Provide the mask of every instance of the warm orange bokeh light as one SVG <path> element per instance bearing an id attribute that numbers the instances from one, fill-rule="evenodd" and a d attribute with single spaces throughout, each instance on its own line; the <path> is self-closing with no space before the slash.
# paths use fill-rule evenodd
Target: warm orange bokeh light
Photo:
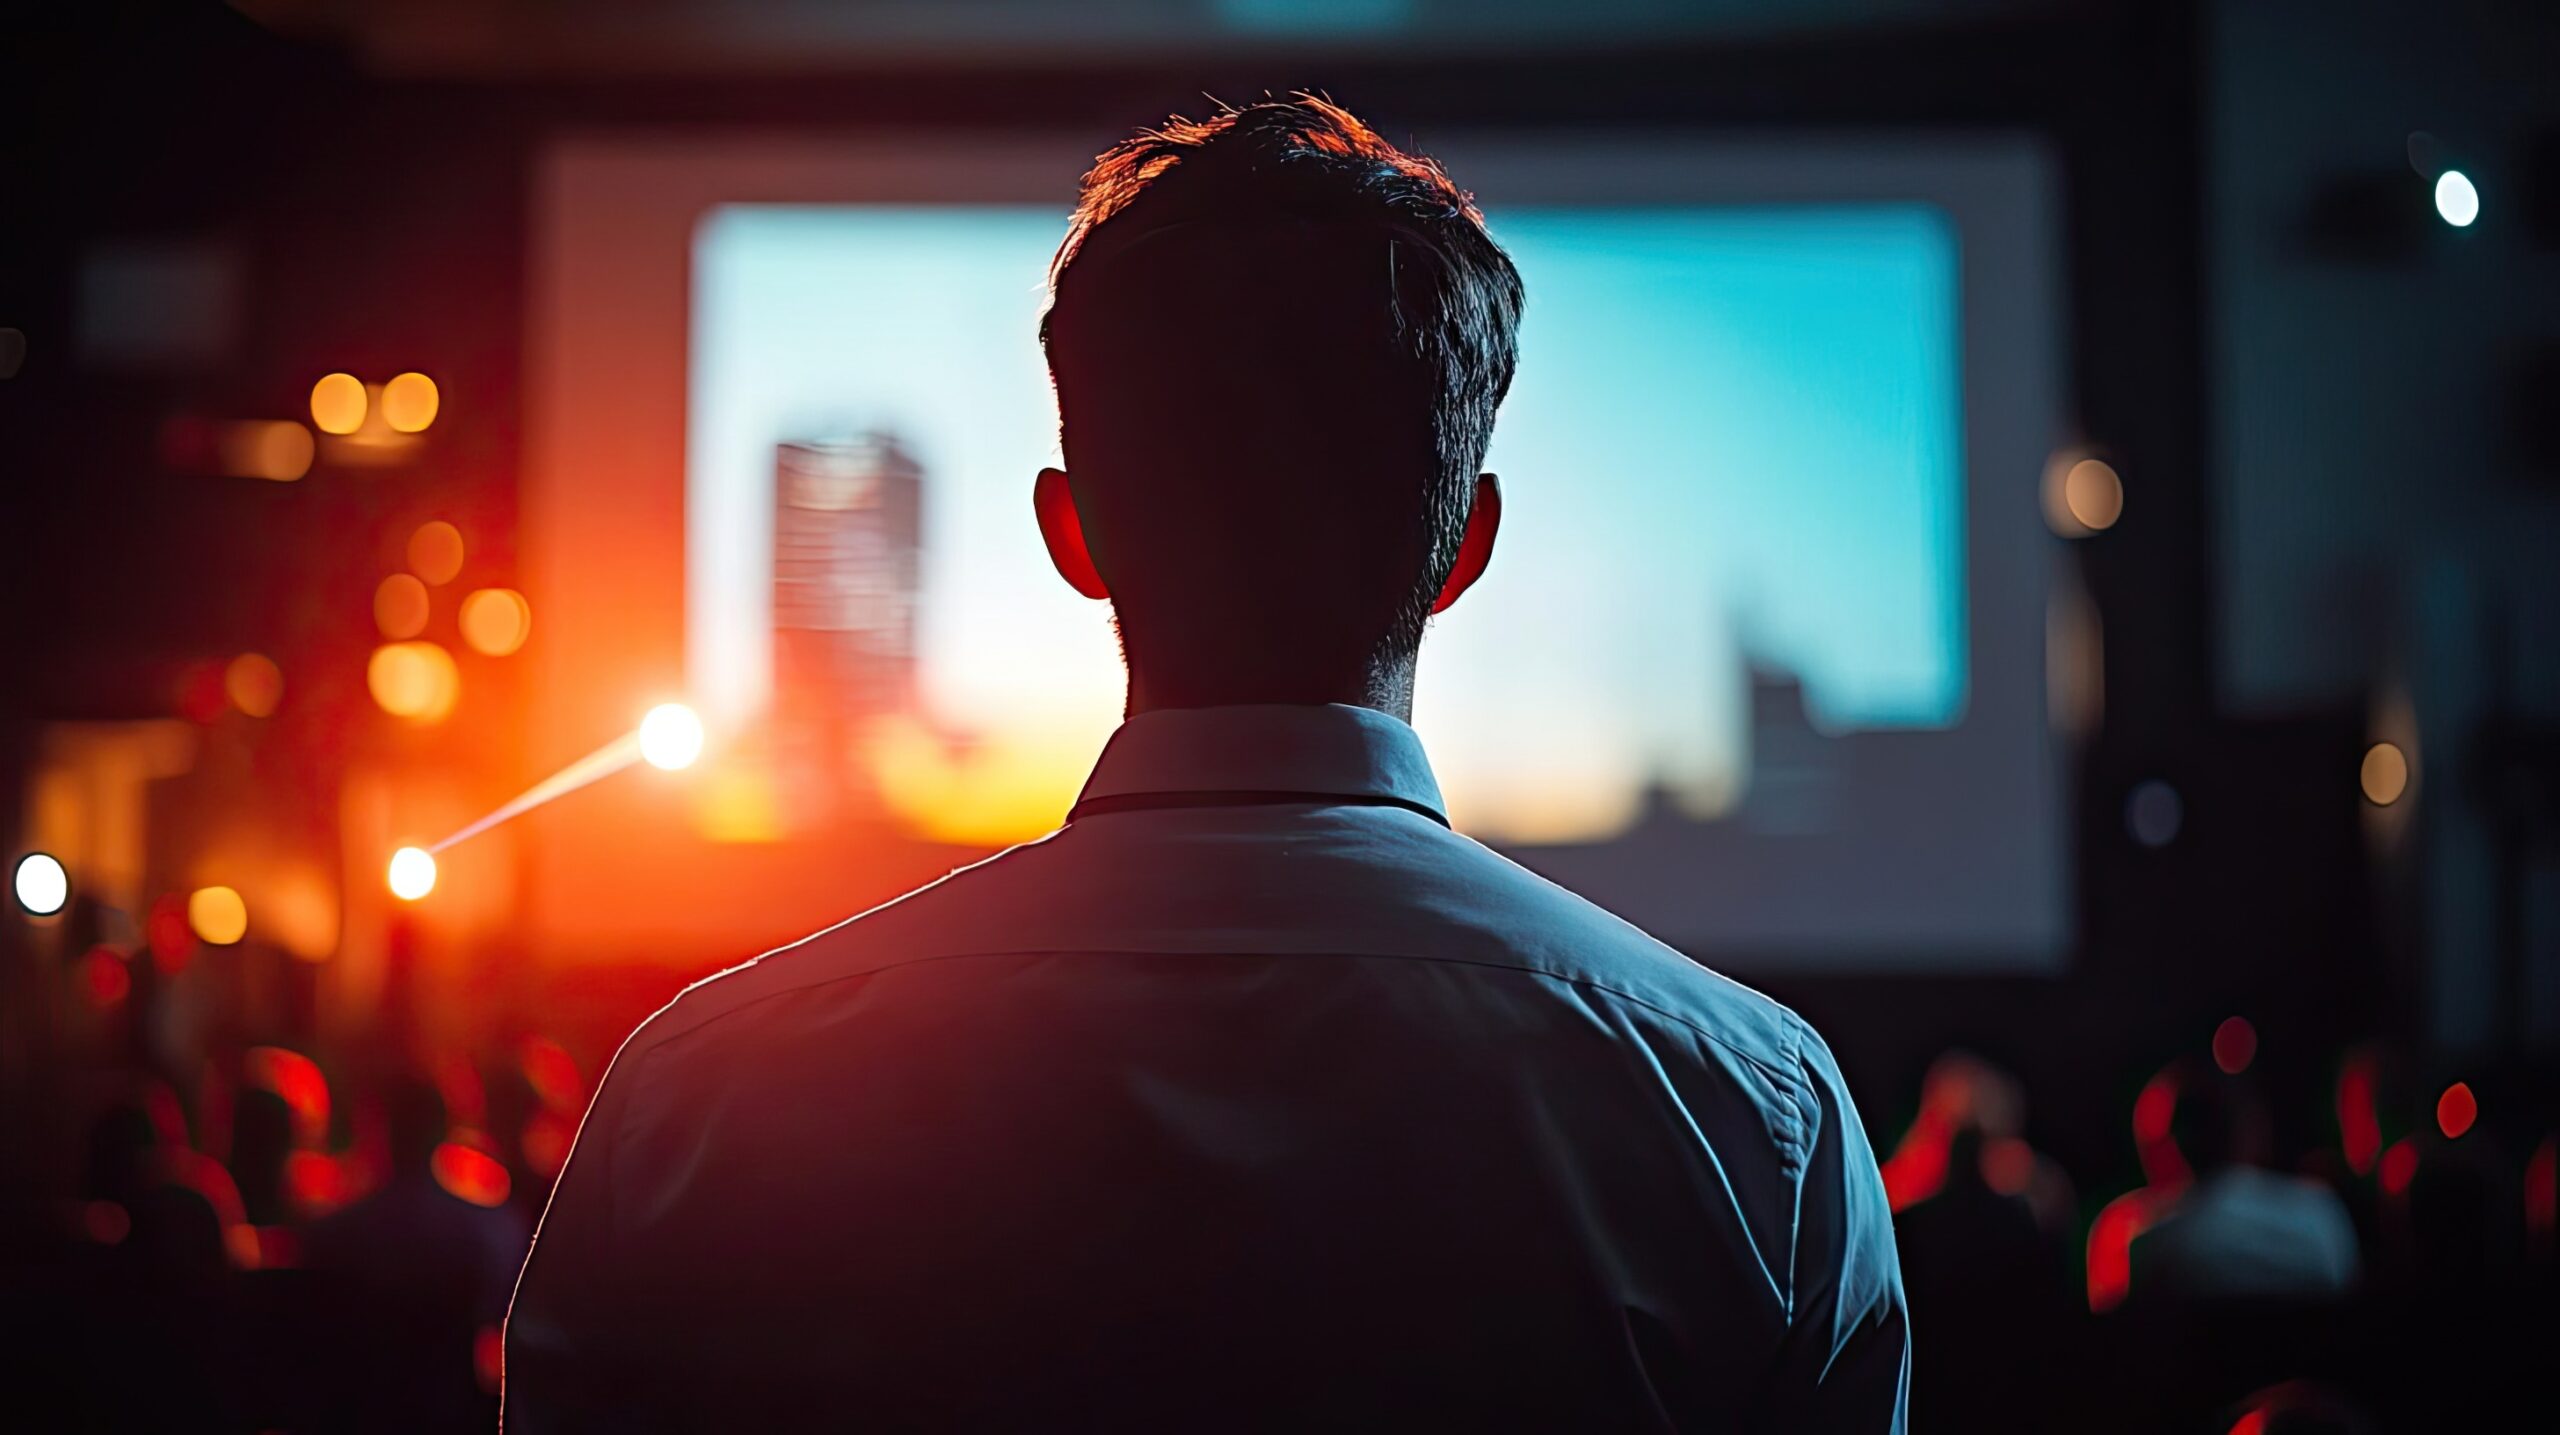
<path id="1" fill-rule="evenodd" d="M 221 946 L 236 944 L 245 936 L 248 920 L 245 902 L 236 890 L 227 886 L 216 885 L 197 889 L 188 896 L 186 907 L 188 925 L 198 939 L 210 945 Z"/>
<path id="2" fill-rule="evenodd" d="M 315 442 L 308 428 L 295 421 L 250 421 L 230 424 L 223 429 L 219 443 L 219 463 L 226 474 L 288 483 L 308 474 L 315 455 Z"/>
<path id="3" fill-rule="evenodd" d="M 2456 1082 L 2441 1093 L 2436 1112 L 2439 1128 L 2447 1139 L 2458 1139 L 2470 1131 L 2477 1120 L 2478 1108 L 2476 1097 L 2467 1083 Z"/>
<path id="4" fill-rule="evenodd" d="M 410 573 L 396 573 L 383 578 L 374 595 L 374 615 L 378 630 L 384 638 L 398 641 L 416 637 L 426 628 L 430 614 L 430 598 L 425 584 Z"/>
<path id="5" fill-rule="evenodd" d="M 2397 745 L 2385 742 L 2374 744 L 2364 755 L 2360 770 L 2360 785 L 2366 799 L 2377 806 L 2390 806 L 2404 795 L 2409 784 L 2410 770 L 2406 755 Z"/>
<path id="6" fill-rule="evenodd" d="M 530 635 L 530 604 L 514 589 L 495 588 L 475 590 L 464 599 L 458 614 L 464 640 L 474 649 L 489 656 L 508 656 L 521 648 Z"/>
<path id="7" fill-rule="evenodd" d="M 385 712 L 420 723 L 434 723 L 448 716 L 458 701 L 460 680 L 454 661 L 447 651 L 433 642 L 409 641 L 382 645 L 376 649 L 368 665 L 367 680 L 372 695 Z"/>
<path id="8" fill-rule="evenodd" d="M 2226 1019 L 2217 1027 L 2212 1040 L 2212 1054 L 2218 1068 L 2226 1074 L 2236 1075 L 2246 1070 L 2253 1060 L 2257 1047 L 2257 1035 L 2252 1024 L 2243 1017 L 2233 1016 Z"/>
<path id="9" fill-rule="evenodd" d="M 314 425 L 323 432 L 335 435 L 352 434 L 363 425 L 368 407 L 368 396 L 364 383 L 347 373 L 332 373 L 318 381 L 311 392 L 310 405 Z"/>
<path id="10" fill-rule="evenodd" d="M 224 681 L 225 693 L 233 706 L 246 715 L 261 718 L 271 715 L 279 705 L 283 691 L 283 677 L 277 663 L 261 654 L 244 652 L 226 667 Z"/>
<path id="11" fill-rule="evenodd" d="M 2064 478 L 2063 501 L 2072 518 L 2093 534 L 2111 527 L 2123 513 L 2124 497 L 2121 481 L 2115 469 L 2101 460 L 2085 459 L 2069 468 Z"/>
<path id="12" fill-rule="evenodd" d="M 380 401 L 381 411 L 387 426 L 400 433 L 418 433 L 429 427 L 437 415 L 440 403 L 439 391 L 432 379 L 422 373 L 408 372 L 394 377 L 381 390 Z"/>
<path id="13" fill-rule="evenodd" d="M 2107 462 L 2088 455 L 2085 450 L 2068 450 L 2055 454 L 2046 466 L 2043 484 L 2043 506 L 2048 525 L 2059 537 L 2083 539 L 2110 527 L 2120 518 L 2124 504 L 2123 486 L 2117 471 Z"/>
<path id="14" fill-rule="evenodd" d="M 453 524 L 439 520 L 426 523 L 414 531 L 407 543 L 407 559 L 410 570 L 430 585 L 441 585 L 451 581 L 461 570 L 465 557 L 465 547 L 461 533 Z"/>

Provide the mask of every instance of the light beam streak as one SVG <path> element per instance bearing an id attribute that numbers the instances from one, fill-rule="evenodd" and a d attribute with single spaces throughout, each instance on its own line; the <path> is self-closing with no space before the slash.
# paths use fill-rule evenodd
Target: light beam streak
<path id="1" fill-rule="evenodd" d="M 487 814 L 425 848 L 432 856 L 535 808 L 623 770 L 641 759 L 641 745 L 638 733 L 625 733 L 585 756 L 575 760 Z"/>

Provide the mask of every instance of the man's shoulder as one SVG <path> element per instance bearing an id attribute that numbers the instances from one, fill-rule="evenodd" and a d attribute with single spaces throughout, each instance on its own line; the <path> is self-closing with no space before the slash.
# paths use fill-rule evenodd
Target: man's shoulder
<path id="1" fill-rule="evenodd" d="M 889 967 L 969 953 L 971 947 L 949 918 L 979 896 L 1000 864 L 1039 843 L 1027 843 L 953 871 L 889 901 L 691 983 L 635 1030 L 625 1043 L 624 1058 L 678 1042 L 722 1023 L 725 1019 L 789 993 L 830 982 L 857 979 Z"/>
<path id="2" fill-rule="evenodd" d="M 1767 995 L 1720 972 L 1603 907 L 1474 840 L 1452 834 L 1447 867 L 1461 894 L 1482 902 L 1465 920 L 1492 940 L 1487 945 L 1530 971 L 1620 1003 L 1631 1004 L 1690 1030 L 1792 1081 L 1819 1039 L 1795 1012 Z"/>
<path id="3" fill-rule="evenodd" d="M 1365 844 L 1332 871 L 1301 852 L 1251 892 L 1238 888 L 1236 918 L 1209 945 L 1184 932 L 1160 935 L 1132 917 L 1178 879 L 1139 862 L 1099 861 L 1067 832 L 1005 851 L 800 940 L 694 983 L 633 1035 L 631 1051 L 663 1046 L 718 1029 L 739 1013 L 795 993 L 925 963 L 1031 951 L 1123 953 L 1257 951 L 1273 955 L 1341 955 L 1392 971 L 1399 965 L 1481 973 L 1482 981 L 1514 984 L 1525 979 L 1688 1032 L 1791 1087 L 1830 1060 L 1807 1024 L 1784 1005 L 1677 950 L 1617 916 L 1475 841 L 1414 817 L 1394 844 Z M 1327 898 L 1351 886 L 1369 887 L 1371 898 L 1329 912 Z"/>

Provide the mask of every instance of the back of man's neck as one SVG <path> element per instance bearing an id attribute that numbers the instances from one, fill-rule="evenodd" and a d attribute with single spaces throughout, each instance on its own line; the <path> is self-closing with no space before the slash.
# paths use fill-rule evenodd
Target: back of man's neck
<path id="1" fill-rule="evenodd" d="M 1243 705 L 1315 705 L 1336 704 L 1371 708 L 1410 723 L 1415 662 L 1409 657 L 1376 663 L 1366 675 L 1336 683 L 1280 683 L 1226 682 L 1202 684 L 1150 680 L 1134 667 L 1130 673 L 1123 716 L 1134 717 L 1149 711 Z"/>

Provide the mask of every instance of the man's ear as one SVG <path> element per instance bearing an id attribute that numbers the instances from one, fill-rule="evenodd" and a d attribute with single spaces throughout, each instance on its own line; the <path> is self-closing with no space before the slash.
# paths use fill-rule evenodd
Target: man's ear
<path id="1" fill-rule="evenodd" d="M 1036 478 L 1033 498 L 1036 518 L 1044 543 L 1058 573 L 1078 594 L 1091 599 L 1108 599 L 1109 592 L 1085 540 L 1080 514 L 1076 508 L 1067 473 L 1057 468 L 1043 468 Z"/>
<path id="2" fill-rule="evenodd" d="M 1431 609 L 1435 615 L 1447 609 L 1484 574 L 1490 560 L 1502 515 L 1502 500 L 1497 475 L 1483 472 L 1476 481 L 1471 508 L 1455 562 Z"/>

